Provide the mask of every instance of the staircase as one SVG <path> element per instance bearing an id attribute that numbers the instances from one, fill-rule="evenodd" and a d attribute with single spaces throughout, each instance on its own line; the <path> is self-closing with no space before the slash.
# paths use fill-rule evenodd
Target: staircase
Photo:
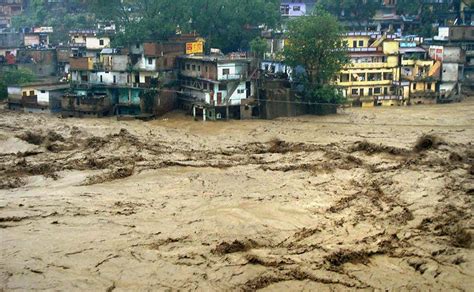
<path id="1" fill-rule="evenodd" d="M 440 68 L 441 68 L 441 61 L 436 61 L 434 65 L 431 68 L 428 74 L 429 77 L 432 77 L 438 73 Z"/>
<path id="2" fill-rule="evenodd" d="M 232 87 L 228 91 L 227 95 L 224 99 L 224 104 L 228 105 L 230 103 L 230 99 L 233 94 L 234 94 L 238 87 L 240 83 L 241 82 L 235 82 L 231 83 L 231 85 Z"/>
<path id="3" fill-rule="evenodd" d="M 370 47 L 375 48 L 379 47 L 383 42 L 383 41 L 387 39 L 387 35 L 385 33 L 375 41 Z"/>

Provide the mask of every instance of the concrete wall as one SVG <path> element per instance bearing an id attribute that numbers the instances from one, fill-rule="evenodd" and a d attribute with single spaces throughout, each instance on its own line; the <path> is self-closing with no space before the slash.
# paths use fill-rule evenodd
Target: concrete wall
<path id="1" fill-rule="evenodd" d="M 218 64 L 217 67 L 217 74 L 218 72 L 217 80 L 227 80 L 240 79 L 242 75 L 243 76 L 246 76 L 247 72 L 247 64 L 241 63 L 230 63 L 226 64 Z M 224 70 L 229 70 L 229 74 L 224 74 Z"/>
<path id="2" fill-rule="evenodd" d="M 108 37 L 104 37 L 88 36 L 86 39 L 86 48 L 92 50 L 97 50 L 110 47 L 110 38 Z M 101 43 L 101 39 L 103 42 L 102 46 Z"/>
<path id="3" fill-rule="evenodd" d="M 287 16 L 294 17 L 301 16 L 305 15 L 307 11 L 305 3 L 293 3 L 289 1 L 285 1 L 281 3 L 281 7 L 286 6 L 290 7 L 289 8 L 288 10 L 288 14 L 284 13 L 281 13 L 285 16 Z"/>
<path id="4" fill-rule="evenodd" d="M 290 88 L 287 88 L 288 84 L 277 80 L 273 82 L 266 82 L 260 92 L 260 112 L 261 118 L 268 119 L 272 119 L 280 117 L 290 117 L 311 114 L 318 115 L 337 114 L 337 105 L 320 105 L 314 104 L 312 105 L 304 103 L 298 100 Z"/>
<path id="5" fill-rule="evenodd" d="M 92 83 L 98 84 L 113 85 L 128 85 L 131 81 L 131 77 L 128 73 L 114 72 L 98 72 L 94 73 L 90 73 L 89 76 L 89 82 Z"/>
<path id="6" fill-rule="evenodd" d="M 459 78 L 459 64 L 455 63 L 443 63 L 442 68 L 441 78 L 442 82 L 457 82 Z"/>
<path id="7" fill-rule="evenodd" d="M 115 71 L 127 71 L 129 62 L 128 56 L 124 55 L 116 55 L 112 56 L 112 69 Z"/>
<path id="8" fill-rule="evenodd" d="M 24 36 L 24 45 L 27 46 L 33 46 L 38 45 L 40 44 L 40 40 L 39 35 L 35 34 L 28 34 Z"/>
<path id="9" fill-rule="evenodd" d="M 444 47 L 443 52 L 443 62 L 450 63 L 464 63 L 465 59 L 465 57 L 462 51 L 461 47 Z"/>

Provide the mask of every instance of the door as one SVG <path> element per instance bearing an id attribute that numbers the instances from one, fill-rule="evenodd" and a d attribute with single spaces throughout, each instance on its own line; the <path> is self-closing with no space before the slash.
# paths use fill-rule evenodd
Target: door
<path id="1" fill-rule="evenodd" d="M 219 92 L 217 94 L 217 103 L 219 106 L 222 102 L 222 94 L 223 93 Z"/>

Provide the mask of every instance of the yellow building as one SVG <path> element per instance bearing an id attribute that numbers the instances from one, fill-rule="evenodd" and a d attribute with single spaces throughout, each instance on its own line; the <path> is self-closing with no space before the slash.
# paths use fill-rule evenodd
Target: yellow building
<path id="1" fill-rule="evenodd" d="M 428 59 L 426 51 L 424 49 L 417 47 L 410 48 L 401 48 L 400 51 L 403 57 L 401 63 L 401 77 L 405 84 L 403 93 L 405 98 L 409 98 L 409 102 L 412 104 L 432 104 L 436 103 L 438 95 L 437 84 L 440 79 L 441 62 Z"/>
<path id="2" fill-rule="evenodd" d="M 430 60 L 426 60 L 426 52 L 418 47 L 406 49 L 399 46 L 406 46 L 393 35 L 389 35 L 372 32 L 347 33 L 345 39 L 348 43 L 349 55 L 351 64 L 347 65 L 340 73 L 337 79 L 337 84 L 346 98 L 355 106 L 371 107 L 377 105 L 391 106 L 398 105 L 405 105 L 410 103 L 410 98 L 412 94 L 429 91 L 436 92 L 436 79 L 432 69 L 436 63 Z"/>

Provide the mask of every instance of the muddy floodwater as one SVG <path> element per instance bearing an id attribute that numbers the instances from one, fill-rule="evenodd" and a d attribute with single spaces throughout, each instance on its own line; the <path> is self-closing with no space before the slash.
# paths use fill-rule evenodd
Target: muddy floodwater
<path id="1" fill-rule="evenodd" d="M 288 118 L 269 121 L 196 122 L 178 112 L 154 121 L 118 121 L 114 119 L 61 119 L 52 116 L 16 113 L 0 110 L 0 290 L 128 291 L 139 290 L 197 290 L 206 291 L 301 290 L 324 291 L 350 289 L 474 291 L 473 217 L 474 171 L 474 101 L 447 105 L 343 110 L 338 116 Z"/>

